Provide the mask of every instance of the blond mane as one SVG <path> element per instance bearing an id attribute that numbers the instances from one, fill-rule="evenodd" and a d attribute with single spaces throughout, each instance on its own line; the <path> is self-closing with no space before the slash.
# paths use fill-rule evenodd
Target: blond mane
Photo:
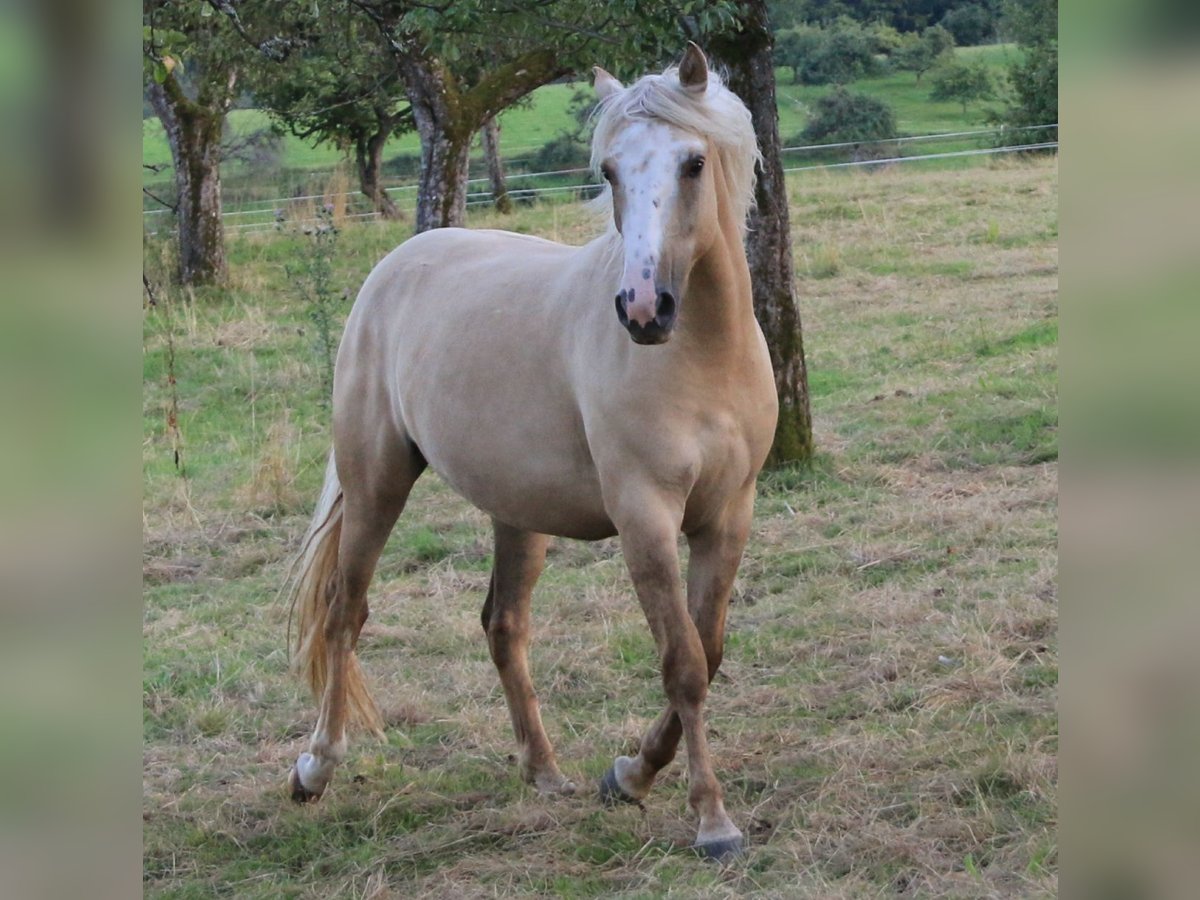
<path id="1" fill-rule="evenodd" d="M 601 101 L 594 114 L 596 124 L 592 144 L 591 166 L 598 175 L 600 164 L 623 125 L 636 119 L 655 119 L 712 140 L 720 157 L 728 194 L 737 220 L 744 231 L 748 214 L 753 204 L 755 180 L 755 165 L 761 158 L 750 113 L 741 100 L 725 86 L 722 77 L 710 69 L 704 94 L 689 93 L 680 84 L 677 66 L 671 66 L 660 75 L 647 75 Z M 597 201 L 606 206 L 612 202 L 608 188 Z"/>

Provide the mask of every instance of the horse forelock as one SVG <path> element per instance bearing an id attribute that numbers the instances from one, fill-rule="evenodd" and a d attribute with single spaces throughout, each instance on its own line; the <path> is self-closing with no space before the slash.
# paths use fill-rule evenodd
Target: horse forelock
<path id="1" fill-rule="evenodd" d="M 591 160 L 592 169 L 598 174 L 600 165 L 623 127 L 630 121 L 653 119 L 710 139 L 720 156 L 728 194 L 737 220 L 743 229 L 754 198 L 755 166 L 761 157 L 750 113 L 740 98 L 726 87 L 721 76 L 710 68 L 706 91 L 701 94 L 690 93 L 680 85 L 678 67 L 672 66 L 660 74 L 646 75 L 626 88 L 611 94 L 600 102 L 593 114 L 595 121 Z M 606 208 L 611 202 L 610 192 L 607 188 L 597 201 Z"/>

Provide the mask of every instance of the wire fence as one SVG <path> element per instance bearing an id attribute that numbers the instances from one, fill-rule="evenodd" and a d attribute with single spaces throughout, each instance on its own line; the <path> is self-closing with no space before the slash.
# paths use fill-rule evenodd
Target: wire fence
<path id="1" fill-rule="evenodd" d="M 277 229 L 283 224 L 305 226 L 316 222 L 315 212 L 308 215 L 296 206 L 317 201 L 327 203 L 338 198 L 350 200 L 364 197 L 362 190 L 310 193 L 293 196 L 245 201 L 236 208 L 222 213 L 228 231 L 247 233 Z M 903 163 L 987 156 L 1057 149 L 1059 141 L 1039 141 L 907 155 L 898 154 L 784 167 L 785 173 L 887 166 Z M 857 153 L 868 147 L 902 147 L 909 144 L 943 141 L 981 140 L 988 136 L 1057 131 L 1056 123 L 1048 125 L 985 129 L 910 136 L 878 140 L 802 145 L 782 148 L 781 154 L 821 154 L 852 149 Z M 573 195 L 571 199 L 589 199 L 602 191 L 605 185 L 589 178 L 585 180 L 511 188 L 506 192 L 516 202 L 527 202 L 545 196 Z M 560 180 L 592 175 L 589 167 L 576 167 L 545 171 L 516 173 L 505 177 L 508 184 L 536 179 Z M 469 208 L 494 203 L 491 189 L 468 191 L 465 202 Z M 150 234 L 156 234 L 160 217 L 171 213 L 169 208 L 143 210 L 144 223 Z M 417 184 L 410 183 L 386 187 L 388 195 L 399 198 L 416 192 Z M 376 211 L 347 212 L 344 218 L 358 220 L 379 219 Z M 486 177 L 467 180 L 467 187 L 490 184 Z M 258 221 L 243 221 L 254 217 Z"/>

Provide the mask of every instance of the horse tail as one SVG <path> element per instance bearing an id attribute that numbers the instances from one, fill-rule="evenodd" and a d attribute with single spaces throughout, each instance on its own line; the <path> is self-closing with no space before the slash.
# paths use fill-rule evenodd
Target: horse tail
<path id="1" fill-rule="evenodd" d="M 331 603 L 336 597 L 339 585 L 338 563 L 343 517 L 344 495 L 337 474 L 332 451 L 328 461 L 324 485 L 311 522 L 292 567 L 286 586 L 290 594 L 290 609 L 288 623 L 288 645 L 292 655 L 292 669 L 309 684 L 319 704 L 323 696 L 328 675 L 325 628 Z M 349 721 L 382 736 L 384 722 L 368 688 L 356 653 L 350 649 L 346 662 L 344 680 Z M 292 625 L 294 620 L 296 628 L 293 642 Z"/>

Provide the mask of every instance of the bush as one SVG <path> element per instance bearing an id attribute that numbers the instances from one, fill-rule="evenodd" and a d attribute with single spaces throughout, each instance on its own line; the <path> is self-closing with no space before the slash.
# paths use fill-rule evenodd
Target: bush
<path id="1" fill-rule="evenodd" d="M 948 11 L 939 24 L 953 36 L 955 43 L 959 46 L 974 46 L 983 44 L 995 37 L 996 21 L 991 11 L 981 5 L 972 3 Z"/>
<path id="2" fill-rule="evenodd" d="M 886 103 L 875 98 L 838 86 L 817 101 L 810 119 L 801 136 L 804 140 L 814 143 L 852 143 L 887 140 L 896 137 L 897 131 L 894 113 Z"/>
<path id="3" fill-rule="evenodd" d="M 584 167 L 590 164 L 590 150 L 588 146 L 577 141 L 572 135 L 560 134 L 543 145 L 530 159 L 531 170 L 535 172 L 554 171 L 563 169 Z"/>

